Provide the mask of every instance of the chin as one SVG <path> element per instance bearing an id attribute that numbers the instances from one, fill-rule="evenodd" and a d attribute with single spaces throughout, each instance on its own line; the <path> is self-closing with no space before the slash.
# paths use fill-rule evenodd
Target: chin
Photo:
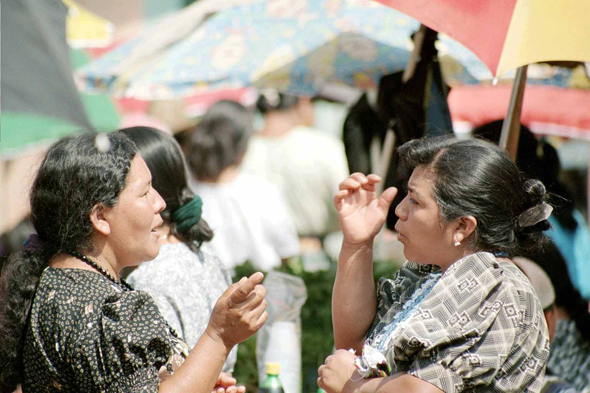
<path id="1" fill-rule="evenodd" d="M 160 246 L 159 243 L 157 249 L 151 252 L 147 258 L 146 261 L 150 261 L 154 259 L 158 256 L 160 250 Z"/>

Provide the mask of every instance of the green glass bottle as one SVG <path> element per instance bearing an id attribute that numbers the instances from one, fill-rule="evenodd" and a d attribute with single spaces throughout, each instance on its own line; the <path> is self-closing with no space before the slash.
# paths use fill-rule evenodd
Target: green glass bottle
<path id="1" fill-rule="evenodd" d="M 283 387 L 278 377 L 280 369 L 280 365 L 277 363 L 266 363 L 266 369 L 267 377 L 261 385 L 258 393 L 284 393 Z"/>

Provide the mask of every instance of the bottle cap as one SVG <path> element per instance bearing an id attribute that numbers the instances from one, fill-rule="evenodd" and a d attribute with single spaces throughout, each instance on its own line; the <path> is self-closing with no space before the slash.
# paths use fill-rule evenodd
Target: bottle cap
<path id="1" fill-rule="evenodd" d="M 278 375 L 280 370 L 280 364 L 278 363 L 266 363 L 266 373 L 269 375 Z"/>

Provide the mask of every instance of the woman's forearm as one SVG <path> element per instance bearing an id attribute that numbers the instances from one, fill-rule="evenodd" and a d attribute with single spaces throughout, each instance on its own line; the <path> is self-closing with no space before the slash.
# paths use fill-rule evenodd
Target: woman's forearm
<path id="1" fill-rule="evenodd" d="M 361 352 L 364 338 L 374 319 L 376 312 L 376 300 L 373 273 L 373 248 L 372 241 L 361 245 L 351 245 L 344 242 L 339 258 L 332 299 L 332 311 L 335 343 L 336 349 L 346 349 L 353 348 Z"/>
<path id="2" fill-rule="evenodd" d="M 219 339 L 210 334 L 206 330 L 195 345 L 191 352 L 184 362 L 174 374 L 160 384 L 159 392 L 197 392 L 210 393 L 213 389 L 218 379 L 225 361 L 232 348 L 227 346 Z"/>
<path id="3" fill-rule="evenodd" d="M 430 383 L 405 373 L 399 373 L 390 377 L 382 378 L 358 379 L 360 376 L 353 377 L 345 386 L 343 393 L 391 393 L 400 392 L 423 393 L 440 393 L 444 391 Z"/>

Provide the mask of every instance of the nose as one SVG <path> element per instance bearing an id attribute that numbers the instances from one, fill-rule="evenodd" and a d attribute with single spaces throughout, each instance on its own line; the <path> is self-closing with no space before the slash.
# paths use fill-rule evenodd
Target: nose
<path id="1" fill-rule="evenodd" d="M 407 219 L 406 202 L 408 198 L 407 196 L 396 206 L 395 211 L 395 213 L 400 219 L 404 221 Z"/>
<path id="2" fill-rule="evenodd" d="M 154 188 L 153 191 L 155 193 L 154 204 L 154 209 L 156 210 L 156 214 L 160 213 L 166 208 L 166 204 L 164 200 L 160 195 Z"/>

